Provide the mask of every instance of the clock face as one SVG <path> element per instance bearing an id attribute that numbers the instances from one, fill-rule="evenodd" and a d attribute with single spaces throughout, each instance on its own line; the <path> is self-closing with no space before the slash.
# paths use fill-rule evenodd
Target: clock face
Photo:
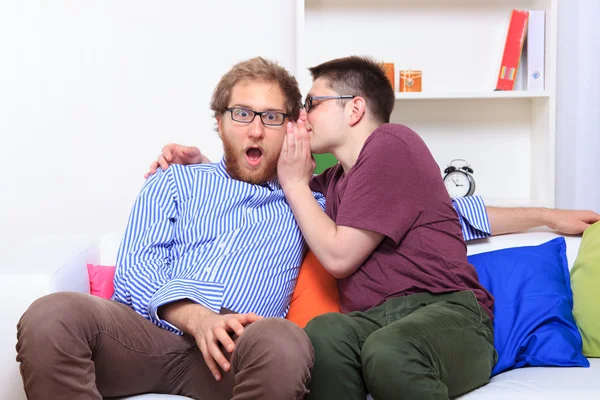
<path id="1" fill-rule="evenodd" d="M 451 198 L 462 197 L 466 196 L 469 193 L 471 184 L 468 175 L 460 171 L 455 171 L 450 173 L 444 177 L 444 183 L 447 190 Z"/>

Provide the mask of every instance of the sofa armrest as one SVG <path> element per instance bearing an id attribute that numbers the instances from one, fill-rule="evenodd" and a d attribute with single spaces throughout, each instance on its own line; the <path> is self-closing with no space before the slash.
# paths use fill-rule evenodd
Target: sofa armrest
<path id="1" fill-rule="evenodd" d="M 87 268 L 87 263 L 99 264 L 100 258 L 99 250 L 97 245 L 91 245 L 82 252 L 61 266 L 52 274 L 50 284 L 50 292 L 71 291 L 90 294 L 89 278 Z"/>
<path id="2" fill-rule="evenodd" d="M 7 256 L 5 264 L 0 269 L 0 304 L 2 304 L 2 329 L 0 329 L 0 399 L 22 400 L 26 398 L 16 358 L 16 326 L 21 316 L 36 299 L 56 291 L 72 290 L 85 293 L 89 291 L 86 262 L 97 263 L 98 257 L 96 246 L 97 240 L 89 235 L 44 235 L 32 237 L 19 245 Z"/>

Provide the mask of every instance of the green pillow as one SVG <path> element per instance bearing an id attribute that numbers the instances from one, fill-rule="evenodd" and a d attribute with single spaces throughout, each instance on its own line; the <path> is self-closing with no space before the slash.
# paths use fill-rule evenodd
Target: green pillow
<path id="1" fill-rule="evenodd" d="M 576 260 L 571 271 L 571 278 L 574 303 L 573 314 L 583 339 L 583 354 L 589 357 L 600 357 L 600 221 L 585 230 Z"/>

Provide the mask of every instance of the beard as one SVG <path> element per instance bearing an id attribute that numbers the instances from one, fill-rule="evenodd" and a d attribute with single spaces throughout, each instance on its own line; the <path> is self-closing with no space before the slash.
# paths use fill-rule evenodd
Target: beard
<path id="1" fill-rule="evenodd" d="M 225 135 L 221 135 L 224 148 L 226 172 L 234 179 L 254 184 L 263 184 L 277 177 L 277 165 L 279 154 L 273 156 L 269 156 L 263 151 L 261 163 L 258 168 L 254 169 L 244 167 L 246 154 L 239 149 L 236 150 L 233 145 Z"/>

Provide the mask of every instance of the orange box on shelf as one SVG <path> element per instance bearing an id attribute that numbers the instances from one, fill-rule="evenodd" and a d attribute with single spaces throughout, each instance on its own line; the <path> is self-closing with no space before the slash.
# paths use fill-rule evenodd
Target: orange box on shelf
<path id="1" fill-rule="evenodd" d="M 383 66 L 386 75 L 390 81 L 393 90 L 395 90 L 395 74 L 394 63 L 384 63 Z"/>
<path id="2" fill-rule="evenodd" d="M 399 92 L 421 92 L 422 88 L 422 71 L 418 70 L 401 70 L 399 74 Z"/>

